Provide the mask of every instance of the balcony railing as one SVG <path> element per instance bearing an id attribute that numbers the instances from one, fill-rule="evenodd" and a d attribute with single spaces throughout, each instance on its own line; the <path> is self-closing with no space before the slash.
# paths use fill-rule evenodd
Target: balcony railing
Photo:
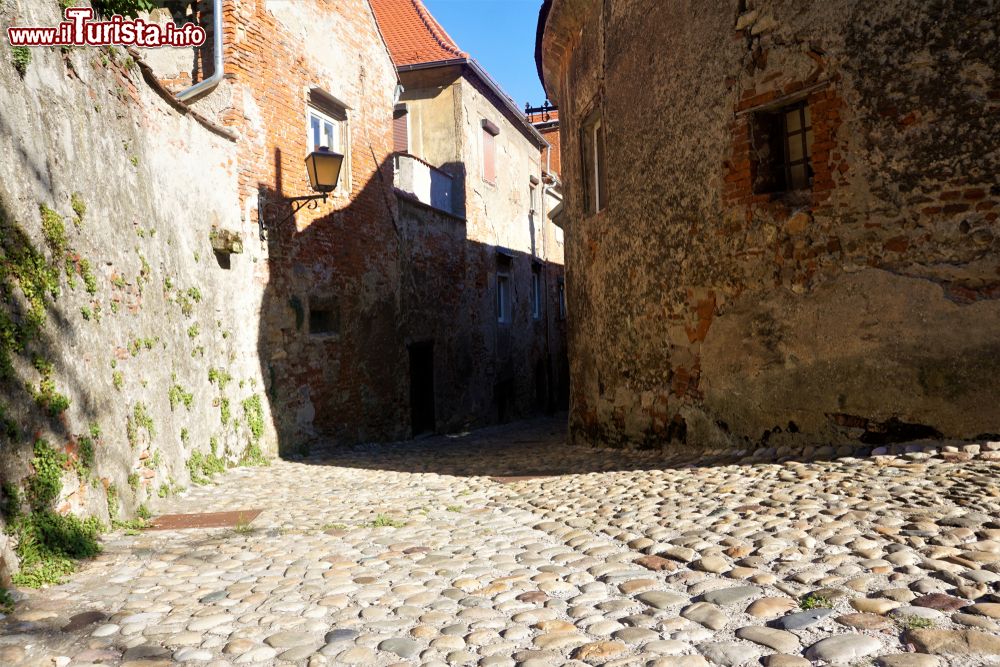
<path id="1" fill-rule="evenodd" d="M 397 153 L 394 157 L 394 184 L 397 189 L 424 204 L 444 212 L 455 215 L 453 191 L 453 177 L 412 155 Z"/>

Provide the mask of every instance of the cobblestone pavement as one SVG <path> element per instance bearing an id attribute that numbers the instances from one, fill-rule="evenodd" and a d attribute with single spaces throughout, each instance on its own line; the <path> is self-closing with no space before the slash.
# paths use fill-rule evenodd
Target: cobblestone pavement
<path id="1" fill-rule="evenodd" d="M 986 461 L 950 462 L 920 454 L 865 460 L 665 467 L 662 455 L 565 448 L 558 422 L 538 421 L 456 437 L 360 448 L 231 472 L 158 506 L 160 513 L 263 509 L 249 526 L 108 536 L 102 554 L 64 585 L 32 593 L 0 627 L 0 665 L 166 664 L 467 665 L 793 665 L 972 666 L 1000 664 L 1000 463 Z"/>

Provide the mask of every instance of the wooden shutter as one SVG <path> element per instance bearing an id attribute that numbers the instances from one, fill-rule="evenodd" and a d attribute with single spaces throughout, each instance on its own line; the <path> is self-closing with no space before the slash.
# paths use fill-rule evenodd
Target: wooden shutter
<path id="1" fill-rule="evenodd" d="M 495 147 L 495 136 L 486 129 L 483 130 L 483 179 L 492 184 L 496 182 Z"/>
<path id="2" fill-rule="evenodd" d="M 409 153 L 408 128 L 408 116 L 406 108 L 394 111 L 393 120 L 393 151 L 399 153 Z"/>

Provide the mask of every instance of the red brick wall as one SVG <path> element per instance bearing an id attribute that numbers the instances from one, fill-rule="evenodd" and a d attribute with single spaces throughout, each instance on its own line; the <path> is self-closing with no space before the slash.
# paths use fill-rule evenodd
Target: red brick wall
<path id="1" fill-rule="evenodd" d="M 408 428 L 405 351 L 398 322 L 399 252 L 390 205 L 392 96 L 396 75 L 365 0 L 302 0 L 301 5 L 336 21 L 335 35 L 319 34 L 304 38 L 300 28 L 293 31 L 258 2 L 226 3 L 226 40 L 225 85 L 232 94 L 232 104 L 220 114 L 224 123 L 240 134 L 239 175 L 243 206 L 252 206 L 262 188 L 269 197 L 311 194 L 303 163 L 307 150 L 306 115 L 309 88 L 315 86 L 342 94 L 349 109 L 351 189 L 349 197 L 332 199 L 314 211 L 303 210 L 283 227 L 268 231 L 268 263 L 258 268 L 259 279 L 266 282 L 261 343 L 265 376 L 273 379 L 269 392 L 285 452 L 313 434 L 332 435 L 345 442 L 405 436 Z M 309 298 L 318 294 L 334 298 L 339 306 L 340 334 L 319 338 L 308 334 Z M 315 66 L 310 39 L 333 39 L 339 47 L 337 61 Z"/>

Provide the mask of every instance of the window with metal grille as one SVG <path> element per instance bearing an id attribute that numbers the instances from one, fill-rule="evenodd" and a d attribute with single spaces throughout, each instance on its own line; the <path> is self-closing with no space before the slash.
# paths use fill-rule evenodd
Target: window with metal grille
<path id="1" fill-rule="evenodd" d="M 809 189 L 812 185 L 813 173 L 810 161 L 813 138 L 810 109 L 804 101 L 777 109 L 754 112 L 751 118 L 753 176 L 753 193 L 758 194 L 778 193 Z"/>

